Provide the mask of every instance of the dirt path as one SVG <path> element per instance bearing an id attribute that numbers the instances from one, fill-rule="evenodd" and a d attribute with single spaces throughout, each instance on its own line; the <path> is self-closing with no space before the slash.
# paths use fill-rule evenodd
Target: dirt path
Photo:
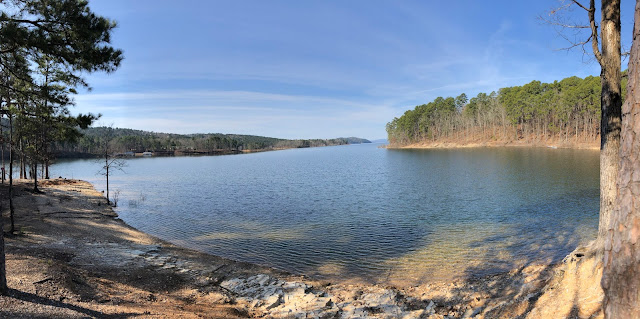
<path id="1" fill-rule="evenodd" d="M 567 264 L 556 266 L 528 266 L 495 276 L 429 284 L 401 289 L 385 286 L 322 282 L 250 264 L 238 262 L 178 247 L 136 230 L 121 221 L 97 191 L 88 182 L 72 180 L 53 180 L 43 184 L 41 195 L 32 193 L 26 183 L 19 182 L 15 206 L 18 234 L 6 237 L 8 285 L 12 288 L 9 296 L 0 297 L 0 318 L 232 318 L 255 317 L 280 318 L 500 318 L 535 317 L 563 302 L 555 275 L 564 273 Z M 588 317 L 599 314 L 592 297 L 590 307 L 583 311 L 570 311 L 566 317 Z M 4 217 L 7 222 L 7 187 L 0 187 L 3 199 Z M 570 306 L 579 310 L 584 308 L 573 298 Z"/>

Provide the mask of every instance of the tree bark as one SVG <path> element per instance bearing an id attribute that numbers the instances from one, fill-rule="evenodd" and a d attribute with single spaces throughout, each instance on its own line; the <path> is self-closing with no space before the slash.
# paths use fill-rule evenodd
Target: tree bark
<path id="1" fill-rule="evenodd" d="M 9 125 L 10 129 L 9 142 L 9 198 L 10 218 L 11 226 L 10 231 L 13 235 L 15 229 L 14 214 L 15 213 L 13 199 L 14 195 L 13 178 L 13 168 L 14 152 L 14 148 L 13 121 L 13 116 L 9 113 Z"/>
<path id="2" fill-rule="evenodd" d="M 4 236 L 4 219 L 2 215 L 2 210 L 0 206 L 0 295 L 6 294 L 8 290 L 6 278 L 6 270 L 5 266 L 6 260 L 5 261 Z M 3 167 L 2 165 L 3 171 L 2 169 L 3 179 L 3 185 L 4 183 L 4 156 L 2 160 Z M 3 150 L 2 155 L 4 155 L 4 139 L 3 142 Z M 2 118 L 0 115 L 0 119 Z"/>
<path id="3" fill-rule="evenodd" d="M 603 0 L 601 8 L 602 14 L 601 30 L 602 50 L 599 61 L 601 66 L 601 82 L 602 86 L 601 99 L 601 128 L 600 175 L 600 206 L 599 229 L 597 243 L 598 250 L 601 252 L 610 224 L 611 216 L 616 200 L 616 181 L 619 169 L 620 130 L 621 120 L 621 59 L 620 36 L 620 0 Z"/>
<path id="4" fill-rule="evenodd" d="M 32 168 L 33 174 L 33 184 L 34 186 L 33 190 L 36 194 L 37 193 L 39 192 L 38 185 L 38 181 L 37 174 L 38 176 L 37 167 L 38 167 L 37 160 L 33 160 Z"/>
<path id="5" fill-rule="evenodd" d="M 6 294 L 8 290 L 6 276 L 5 260 L 4 237 L 4 219 L 0 213 L 0 296 Z M 0 206 L 0 212 L 3 211 Z"/>
<path id="6" fill-rule="evenodd" d="M 602 284 L 604 291 L 604 307 L 605 318 L 640 318 L 640 1 L 636 1 L 636 6 L 632 48 L 629 63 L 629 80 L 627 86 L 627 95 L 622 111 L 621 145 L 619 163 L 620 171 L 617 179 L 618 183 L 616 205 L 612 213 L 605 241 L 603 277 Z"/>

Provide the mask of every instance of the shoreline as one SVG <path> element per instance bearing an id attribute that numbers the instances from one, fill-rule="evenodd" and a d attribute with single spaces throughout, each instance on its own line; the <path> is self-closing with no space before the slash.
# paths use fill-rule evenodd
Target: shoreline
<path id="1" fill-rule="evenodd" d="M 236 318 L 259 317 L 288 318 L 322 317 L 341 318 L 361 317 L 368 318 L 478 318 L 515 317 L 534 312 L 536 302 L 545 292 L 547 286 L 562 265 L 527 265 L 509 272 L 490 276 L 429 283 L 401 288 L 384 285 L 325 281 L 288 273 L 267 267 L 235 261 L 177 246 L 135 229 L 123 222 L 90 183 L 76 180 L 56 179 L 42 182 L 42 195 L 29 192 L 30 185 L 23 181 L 16 182 L 16 222 L 19 234 L 6 237 L 8 284 L 11 289 L 10 296 L 0 297 L 0 317 L 73 317 L 134 316 L 144 318 Z M 1 187 L 5 199 L 6 187 Z"/>
<path id="2" fill-rule="evenodd" d="M 212 151 L 183 150 L 169 151 L 156 151 L 150 156 L 146 156 L 141 152 L 135 153 L 132 155 L 125 155 L 121 154 L 115 155 L 125 158 L 165 157 L 188 157 L 211 156 L 215 156 L 236 155 L 288 150 L 324 147 L 342 146 L 366 144 L 374 144 L 369 142 L 367 143 L 355 143 L 301 147 L 277 147 L 261 149 L 225 150 L 227 149 L 223 149 Z M 75 152 L 64 152 L 55 154 L 55 157 L 59 159 L 97 159 L 103 157 L 104 155 L 99 154 Z"/>
<path id="3" fill-rule="evenodd" d="M 600 149 L 600 144 L 595 142 L 589 143 L 578 143 L 564 142 L 542 141 L 533 142 L 523 141 L 503 141 L 463 142 L 457 142 L 443 141 L 441 142 L 424 142 L 405 145 L 397 145 L 387 144 L 384 148 L 391 149 L 449 149 L 472 148 L 514 147 L 526 147 L 539 148 L 562 149 L 573 149 L 596 150 Z"/>

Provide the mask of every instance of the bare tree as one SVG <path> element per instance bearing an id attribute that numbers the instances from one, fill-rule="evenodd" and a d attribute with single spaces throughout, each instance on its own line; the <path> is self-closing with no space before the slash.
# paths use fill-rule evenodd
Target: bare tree
<path id="1" fill-rule="evenodd" d="M 621 106 L 621 50 L 620 33 L 621 29 L 620 10 L 620 0 L 601 0 L 601 8 L 600 33 L 595 15 L 596 11 L 595 0 L 590 0 L 588 7 L 576 0 L 570 1 L 563 1 L 563 6 L 549 12 L 549 18 L 541 18 L 548 23 L 560 27 L 562 31 L 572 30 L 572 37 L 563 32 L 559 33 L 572 44 L 567 49 L 579 47 L 586 53 L 586 47 L 590 45 L 592 53 L 595 59 L 601 66 L 601 116 L 600 133 L 601 137 L 600 156 L 600 211 L 598 236 L 596 242 L 596 250 L 601 254 L 607 232 L 610 227 L 610 219 L 616 199 L 616 181 L 619 168 L 618 156 L 620 145 Z M 588 24 L 577 24 L 567 20 L 562 12 L 572 8 L 578 8 L 586 13 L 588 20 Z"/>
<path id="2" fill-rule="evenodd" d="M 123 169 L 126 165 L 126 161 L 113 152 L 111 145 L 113 138 L 113 127 L 112 125 L 107 128 L 108 130 L 107 134 L 104 136 L 103 145 L 103 155 L 100 161 L 103 165 L 99 173 L 100 174 L 106 177 L 106 195 L 107 203 L 110 204 L 112 203 L 110 199 L 109 190 L 109 178 L 113 173 L 115 171 L 123 171 Z"/>
<path id="3" fill-rule="evenodd" d="M 619 163 L 620 168 L 617 180 L 617 200 L 606 233 L 604 256 L 604 264 L 602 284 L 605 294 L 603 307 L 606 318 L 640 318 L 640 243 L 640 187 L 640 93 L 637 89 L 640 85 L 640 1 L 636 1 L 633 41 L 629 63 L 629 75 L 627 87 L 627 95 L 622 110 L 621 145 Z"/>

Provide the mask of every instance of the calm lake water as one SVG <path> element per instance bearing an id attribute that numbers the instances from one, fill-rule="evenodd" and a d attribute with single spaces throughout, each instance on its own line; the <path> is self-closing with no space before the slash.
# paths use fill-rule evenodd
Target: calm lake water
<path id="1" fill-rule="evenodd" d="M 177 244 L 228 258 L 270 266 L 289 271 L 333 279 L 339 278 L 403 285 L 411 285 L 429 281 L 500 272 L 524 264 L 558 261 L 579 244 L 595 237 L 598 220 L 599 192 L 599 160 L 597 151 L 536 148 L 489 148 L 442 150 L 386 150 L 371 144 L 289 150 L 228 156 L 140 158 L 127 160 L 126 172 L 115 172 L 111 179 L 111 190 L 120 190 L 118 213 L 123 220 L 136 228 Z M 52 168 L 52 175 L 89 180 L 100 190 L 105 189 L 103 177 L 96 174 L 101 165 L 92 160 L 59 161 Z"/>

